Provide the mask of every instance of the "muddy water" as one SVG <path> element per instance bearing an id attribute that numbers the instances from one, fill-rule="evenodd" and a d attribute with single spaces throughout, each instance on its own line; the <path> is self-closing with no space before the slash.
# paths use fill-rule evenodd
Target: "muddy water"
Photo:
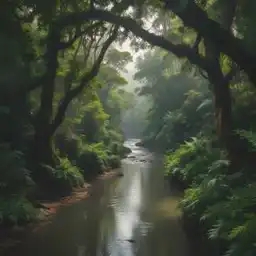
<path id="1" fill-rule="evenodd" d="M 123 256 L 188 256 L 188 243 L 179 221 L 179 212 L 177 208 L 178 196 L 170 189 L 168 184 L 164 181 L 162 163 L 161 157 L 154 156 L 144 149 L 135 146 L 136 140 L 126 141 L 126 145 L 132 149 L 132 152 L 127 159 L 123 160 L 122 169 L 124 176 L 120 178 L 115 178 L 103 181 L 99 179 L 93 187 L 92 194 L 88 199 L 67 207 L 60 209 L 57 213 L 51 224 L 42 232 L 32 237 L 19 248 L 19 251 L 11 255 L 44 256 L 98 256 L 102 255 Z"/>

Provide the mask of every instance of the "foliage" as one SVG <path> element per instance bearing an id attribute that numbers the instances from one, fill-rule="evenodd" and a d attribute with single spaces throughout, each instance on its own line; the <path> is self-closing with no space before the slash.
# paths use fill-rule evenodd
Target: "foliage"
<path id="1" fill-rule="evenodd" d="M 63 180 L 63 182 L 68 182 L 70 187 L 75 187 L 82 186 L 84 182 L 82 172 L 76 165 L 72 165 L 68 158 L 62 158 L 61 157 L 59 166 L 54 170 L 54 176 L 59 180 Z"/>
<path id="2" fill-rule="evenodd" d="M 19 152 L 12 151 L 9 145 L 3 144 L 0 147 L 0 167 L 1 171 L 0 182 L 0 191 L 2 196 L 11 194 L 16 195 L 20 195 L 25 194 L 28 188 L 34 185 L 33 180 L 31 179 L 29 171 L 25 167 L 25 160 L 23 154 Z"/>
<path id="3" fill-rule="evenodd" d="M 191 184 L 194 182 L 199 185 L 203 179 L 205 174 L 205 169 L 204 171 L 205 166 L 210 166 L 216 161 L 220 161 L 218 162 L 224 161 L 223 154 L 218 148 L 212 148 L 211 144 L 212 144 L 211 140 L 205 137 L 198 137 L 196 138 L 192 138 L 191 141 L 185 142 L 185 144 L 180 145 L 180 147 L 174 152 L 166 155 L 165 162 L 165 166 L 167 173 L 165 174 L 173 176 L 178 175 L 178 179 L 186 182 L 186 184 Z"/>
<path id="4" fill-rule="evenodd" d="M 25 162 L 24 155 L 20 152 L 15 151 L 11 150 L 10 146 L 3 143 L 0 147 L 0 168 L 1 172 L 0 179 L 0 195 L 1 193 L 0 202 L 0 225 L 3 224 L 8 225 L 26 223 L 32 220 L 36 217 L 36 211 L 32 205 L 31 202 L 26 199 L 26 194 L 33 189 L 34 183 L 30 176 L 30 172 L 25 168 Z"/>
<path id="5" fill-rule="evenodd" d="M 79 167 L 84 170 L 84 176 L 86 180 L 91 179 L 91 177 L 93 177 L 99 174 L 102 174 L 105 167 L 105 164 L 103 160 L 96 152 L 99 152 L 99 150 L 95 151 L 93 151 L 93 148 L 89 148 L 88 150 L 82 152 L 76 162 Z M 99 153 L 103 153 L 104 155 L 104 151 Z"/>
<path id="6" fill-rule="evenodd" d="M 130 52 L 122 52 L 109 45 L 114 41 L 117 30 L 103 23 L 88 22 L 81 26 L 81 30 L 88 30 L 72 41 L 79 28 L 71 28 L 63 29 L 59 38 L 54 38 L 51 29 L 55 18 L 65 12 L 73 11 L 78 8 L 89 8 L 88 2 L 80 3 L 58 3 L 54 1 L 43 6 L 39 3 L 32 4 L 28 1 L 5 4 L 4 19 L 9 29 L 1 31 L 2 38 L 0 44 L 5 51 L 6 63 L 1 62 L 1 80 L 0 117 L 4 124 L 0 132 L 1 156 L 0 163 L 1 167 L 0 186 L 2 199 L 0 204 L 6 211 L 4 215 L 11 209 L 22 212 L 15 214 L 18 222 L 23 221 L 26 210 L 22 213 L 23 205 L 27 206 L 26 198 L 33 200 L 37 199 L 37 195 L 53 193 L 60 194 L 71 192 L 74 187 L 82 186 L 85 178 L 94 177 L 109 168 L 120 166 L 120 157 L 123 153 L 123 136 L 119 126 L 121 109 L 128 105 L 123 92 L 119 92 L 117 87 L 125 85 L 126 81 L 121 74 L 125 69 L 126 64 L 131 60 Z M 108 88 L 108 94 L 104 99 L 100 94 L 104 86 Z M 4 202 L 10 198 L 13 200 L 11 208 Z M 54 54 L 51 46 L 55 44 L 60 46 Z"/>
<path id="7" fill-rule="evenodd" d="M 218 149 L 209 146 L 210 139 L 198 138 L 190 142 L 182 145 L 176 151 L 166 155 L 165 166 L 168 175 L 172 177 L 177 177 L 186 183 L 188 187 L 185 192 L 184 198 L 181 203 L 184 214 L 190 218 L 200 219 L 206 233 L 208 233 L 209 239 L 216 241 L 225 241 L 226 255 L 255 255 L 255 249 L 254 245 L 255 241 L 255 215 L 254 213 L 256 205 L 255 196 L 255 182 L 256 178 L 253 170 L 241 170 L 233 174 L 229 174 L 229 162 L 224 153 Z M 254 149 L 256 143 L 255 138 L 255 134 L 245 131 L 239 131 L 240 135 L 246 137 Z"/>
<path id="8" fill-rule="evenodd" d="M 30 201 L 23 197 L 18 195 L 13 196 L 5 197 L 0 196 L 0 224 L 8 225 L 21 224 L 27 223 L 33 220 L 35 220 L 37 214 L 37 210 L 33 207 Z"/>
<path id="9" fill-rule="evenodd" d="M 113 169 L 119 168 L 121 165 L 121 161 L 120 156 L 116 155 L 111 155 L 110 157 L 109 155 L 108 161 L 108 165 Z"/>
<path id="10" fill-rule="evenodd" d="M 223 144 L 222 137 L 214 130 L 214 124 L 218 121 L 216 96 L 215 85 L 205 80 L 205 74 L 195 69 L 185 62 L 181 61 L 169 68 L 170 64 L 177 62 L 173 56 L 160 50 L 156 50 L 145 54 L 144 58 L 140 58 L 137 63 L 138 72 L 134 77 L 142 83 L 142 88 L 138 90 L 140 95 L 145 96 L 152 104 L 147 116 L 147 123 L 144 133 L 143 144 L 156 150 L 165 152 L 165 164 L 166 176 L 171 180 L 172 184 L 178 185 L 185 190 L 183 199 L 180 203 L 185 222 L 196 223 L 192 231 L 200 230 L 202 236 L 207 238 L 207 246 L 213 255 L 255 255 L 255 197 L 255 175 L 252 167 L 238 167 L 233 164 L 234 159 L 230 157 L 231 152 Z M 246 141 L 251 148 L 247 151 L 255 153 L 255 146 L 254 97 L 255 91 L 241 71 L 237 74 L 228 86 L 231 94 L 231 117 L 232 123 L 230 132 L 240 135 L 239 141 Z M 221 56 L 220 65 L 222 72 L 227 74 L 230 69 L 228 58 Z M 242 156 L 236 154 L 237 162 L 242 161 Z M 213 10 L 209 7 L 208 11 Z"/>
<path id="11" fill-rule="evenodd" d="M 213 108 L 211 100 L 209 98 L 209 91 L 207 91 L 207 83 L 201 78 L 192 74 L 179 73 L 182 67 L 174 56 L 159 50 L 154 51 L 156 52 L 146 53 L 144 59 L 139 59 L 138 64 L 139 70 L 134 77 L 143 82 L 143 86 L 140 90 L 140 94 L 145 95 L 152 100 L 152 106 L 148 112 L 147 120 L 148 121 L 144 131 L 145 139 L 148 145 L 152 145 L 155 149 L 162 150 L 168 150 L 171 144 L 173 149 L 181 143 L 200 132 L 201 127 L 204 126 L 203 130 L 210 133 L 213 122 Z M 155 59 L 159 60 L 157 68 L 161 68 L 158 72 L 151 70 L 155 68 Z M 170 68 L 170 61 L 174 66 L 177 61 L 176 69 Z M 208 100 L 211 104 L 203 104 Z"/>
<path id="12" fill-rule="evenodd" d="M 0 45 L 3 53 L 0 62 L 0 117 L 1 121 L 0 142 L 1 191 L 4 197 L 0 202 L 2 220 L 16 211 L 19 219 L 27 219 L 27 190 L 33 183 L 30 177 L 35 177 L 41 165 L 47 166 L 34 188 L 42 182 L 46 191 L 50 185 L 57 189 L 69 188 L 83 184 L 82 172 L 91 177 L 110 167 L 115 167 L 120 164 L 119 157 L 124 154 L 123 137 L 120 127 L 128 122 L 134 124 L 134 133 L 129 129 L 129 133 L 143 136 L 147 146 L 160 151 L 175 151 L 166 157 L 166 166 L 169 175 L 175 175 L 189 186 L 183 204 L 184 210 L 208 221 L 206 230 L 213 226 L 211 236 L 230 241 L 230 255 L 253 255 L 253 228 L 255 224 L 253 205 L 254 178 L 251 170 L 240 170 L 242 184 L 236 179 L 229 180 L 227 161 L 234 162 L 234 148 L 230 146 L 233 131 L 242 129 L 255 131 L 255 88 L 256 84 L 255 67 L 255 1 L 188 0 L 178 1 L 158 0 L 120 1 L 107 0 L 85 1 L 5 1 L 0 11 L 4 26 L 1 30 Z M 122 88 L 127 82 L 121 74 L 125 69 L 126 64 L 133 59 L 129 52 L 116 50 L 114 42 L 123 43 L 126 39 L 130 40 L 132 48 L 145 49 L 148 45 L 140 39 L 169 51 L 154 49 L 149 51 L 137 61 L 137 71 L 135 77 L 142 85 L 138 92 L 147 99 L 141 104 L 136 104 L 135 95 L 128 93 Z M 123 110 L 133 106 L 132 112 L 127 112 L 126 121 L 122 118 Z M 254 141 L 254 136 L 248 137 L 248 133 L 239 133 L 250 141 Z M 11 195 L 11 207 L 5 205 Z M 246 164 L 240 153 L 241 166 Z M 213 128 L 216 122 L 218 130 Z M 225 205 L 230 211 L 225 212 Z M 236 207 L 239 201 L 241 208 Z M 129 31 L 134 32 L 134 38 Z"/>

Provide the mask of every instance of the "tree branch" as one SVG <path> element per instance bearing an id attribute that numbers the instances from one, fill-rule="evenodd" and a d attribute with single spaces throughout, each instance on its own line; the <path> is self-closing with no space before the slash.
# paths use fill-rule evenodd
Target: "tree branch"
<path id="1" fill-rule="evenodd" d="M 181 11 L 177 11 L 172 4 L 172 1 L 162 0 L 165 4 L 165 7 L 174 13 L 181 18 L 185 25 L 193 28 L 205 38 L 213 43 L 218 51 L 224 53 L 230 57 L 246 72 L 250 79 L 256 87 L 256 56 L 248 52 L 242 40 L 237 38 L 233 36 L 231 32 L 227 29 L 222 28 L 220 24 L 212 19 L 208 18 L 207 13 L 200 8 L 194 1 L 189 1 L 186 7 Z"/>
<path id="2" fill-rule="evenodd" d="M 202 36 L 198 33 L 195 41 L 192 47 L 194 50 L 195 48 L 195 51 L 199 52 L 198 49 L 198 47 L 202 39 Z"/>
<path id="3" fill-rule="evenodd" d="M 102 25 L 102 22 L 97 22 L 88 27 L 84 30 L 80 31 L 82 30 L 76 30 L 76 32 L 73 38 L 71 39 L 67 42 L 60 42 L 58 46 L 58 50 L 63 50 L 72 46 L 75 41 L 80 37 L 85 34 L 91 33 L 94 29 Z"/>
<path id="4" fill-rule="evenodd" d="M 204 78 L 208 80 L 209 78 L 207 74 L 206 75 L 200 67 L 198 70 L 200 75 Z"/>
<path id="5" fill-rule="evenodd" d="M 62 50 L 64 50 L 72 46 L 73 44 L 78 38 L 87 33 L 91 33 L 94 29 L 102 25 L 104 23 L 100 22 L 96 22 L 82 31 L 78 31 L 70 41 L 66 42 L 61 42 L 56 40 L 55 43 L 57 46 L 57 51 Z M 40 76 L 35 78 L 31 81 L 30 82 L 26 82 L 26 87 L 28 88 L 28 92 L 30 92 L 42 86 L 47 78 L 47 71 L 46 73 Z M 46 58 L 47 58 L 45 54 L 43 57 Z M 20 86 L 22 86 L 21 84 Z"/>
<path id="6" fill-rule="evenodd" d="M 79 51 L 81 47 L 83 38 L 81 38 L 79 43 L 75 51 L 70 65 L 70 69 L 68 73 L 64 78 L 64 89 L 66 94 L 67 92 L 71 90 L 70 89 L 72 85 L 72 80 L 73 80 L 75 76 L 76 66 L 76 59 Z"/>
<path id="7" fill-rule="evenodd" d="M 137 36 L 141 38 L 151 44 L 162 48 L 173 53 L 179 57 L 187 57 L 191 63 L 199 66 L 202 68 L 207 68 L 208 62 L 204 58 L 197 54 L 197 52 L 193 49 L 186 45 L 176 45 L 172 43 L 163 37 L 162 36 L 158 36 L 143 29 L 137 22 L 132 19 L 128 17 L 123 17 L 117 16 L 107 11 L 97 10 L 91 11 L 72 14 L 68 14 L 57 19 L 56 24 L 59 28 L 63 28 L 67 26 L 74 25 L 82 21 L 93 20 L 98 20 L 105 21 L 109 22 L 113 24 L 120 25 L 127 29 L 131 31 Z"/>
<path id="8" fill-rule="evenodd" d="M 70 103 L 75 97 L 81 93 L 84 88 L 88 87 L 89 83 L 98 73 L 100 69 L 100 66 L 108 49 L 114 40 L 116 39 L 118 31 L 118 27 L 117 25 L 114 29 L 113 33 L 111 35 L 106 41 L 103 46 L 100 52 L 98 57 L 90 71 L 83 76 L 81 80 L 79 85 L 73 89 L 69 90 L 61 101 L 61 103 L 58 108 L 57 113 L 53 121 L 52 122 L 50 132 L 52 136 L 63 121 L 64 120 L 66 111 Z"/>

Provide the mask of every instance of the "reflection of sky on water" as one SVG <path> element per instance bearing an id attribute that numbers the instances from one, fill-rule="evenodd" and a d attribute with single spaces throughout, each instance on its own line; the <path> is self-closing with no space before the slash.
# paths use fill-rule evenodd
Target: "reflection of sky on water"
<path id="1" fill-rule="evenodd" d="M 169 226 L 167 234 L 165 226 L 161 227 L 157 233 L 160 238 L 154 238 L 154 243 L 150 242 L 149 237 L 152 237 L 151 233 L 155 228 L 154 226 L 156 217 L 161 215 L 169 217 L 169 213 L 167 214 L 166 209 L 173 209 L 169 205 L 169 200 L 165 199 L 166 192 L 163 185 L 163 175 L 158 168 L 159 163 L 156 162 L 156 168 L 150 162 L 143 162 L 143 159 L 148 159 L 152 156 L 146 151 L 134 146 L 137 140 L 126 146 L 132 148 L 132 154 L 137 157 L 124 160 L 122 168 L 124 175 L 111 189 L 109 205 L 108 210 L 103 215 L 101 229 L 100 249 L 101 251 L 97 256 L 129 256 L 142 255 L 149 256 L 156 255 L 156 247 L 161 247 L 161 252 L 158 256 L 170 255 L 171 250 L 168 245 L 170 244 L 169 239 L 163 239 L 163 235 L 169 234 Z M 165 252 L 162 247 L 167 248 Z M 132 238 L 133 242 L 128 241 Z M 160 209 L 156 211 L 155 207 Z"/>
<path id="2" fill-rule="evenodd" d="M 135 247 L 138 246 L 138 242 L 136 234 L 140 228 L 141 224 L 140 215 L 142 204 L 142 178 L 142 174 L 139 167 L 134 167 L 133 163 L 129 161 L 125 163 L 123 167 L 125 175 L 119 183 L 115 190 L 110 202 L 110 207 L 112 207 L 114 216 L 115 222 L 114 228 L 111 235 L 107 235 L 107 251 L 106 255 L 117 256 L 131 256 L 135 255 Z M 137 141 L 134 141 L 132 147 L 133 153 L 139 154 L 142 153 L 140 150 L 135 150 L 138 152 L 134 152 L 134 145 Z M 128 241 L 126 241 L 130 239 L 136 240 L 136 243 L 132 243 Z M 146 231 L 145 226 L 144 224 L 143 233 L 147 232 Z"/>
<path id="3" fill-rule="evenodd" d="M 184 234 L 176 217 L 175 205 L 177 204 L 177 198 L 169 194 L 169 186 L 164 186 L 162 167 L 162 163 L 158 161 L 157 155 L 153 161 L 144 162 L 153 156 L 145 150 L 133 146 L 137 142 L 133 140 L 132 145 L 128 143 L 128 147 L 132 146 L 132 158 L 123 160 L 122 170 L 124 174 L 123 178 L 118 178 L 102 180 L 97 180 L 90 193 L 90 197 L 85 200 L 80 201 L 73 205 L 61 208 L 48 226 L 43 231 L 28 237 L 22 246 L 9 253 L 3 255 L 10 256 L 18 255 L 35 256 L 111 256 L 187 256 Z M 125 239 L 134 239 L 136 243 L 131 243 Z M 163 188 L 166 187 L 168 191 Z"/>
<path id="4" fill-rule="evenodd" d="M 136 172 L 132 180 L 130 190 L 129 188 L 128 193 L 123 199 L 122 205 L 125 207 L 121 210 L 119 206 L 114 205 L 114 207 L 118 209 L 116 212 L 117 228 L 116 227 L 117 237 L 120 239 L 130 239 L 133 235 L 133 231 L 134 227 L 138 224 L 139 220 L 139 215 L 141 199 L 140 178 L 140 173 Z"/>
<path id="5" fill-rule="evenodd" d="M 134 255 L 133 250 L 135 244 L 125 240 L 133 239 L 134 230 L 138 226 L 140 219 L 140 215 L 141 197 L 140 176 L 140 172 L 136 171 L 137 172 L 131 173 L 130 172 L 129 179 L 126 184 L 129 184 L 129 186 L 122 196 L 111 201 L 111 204 L 114 209 L 115 219 L 116 219 L 115 232 L 114 239 L 109 243 L 110 255 L 116 256 L 120 255 L 125 256 L 130 256 Z M 126 186 L 121 182 L 119 189 Z"/>

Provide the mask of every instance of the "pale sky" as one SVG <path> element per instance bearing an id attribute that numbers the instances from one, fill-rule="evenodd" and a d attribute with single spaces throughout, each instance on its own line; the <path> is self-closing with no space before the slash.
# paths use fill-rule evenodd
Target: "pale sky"
<path id="1" fill-rule="evenodd" d="M 134 89 L 135 87 L 139 86 L 139 83 L 135 80 L 133 79 L 133 75 L 134 75 L 136 71 L 135 66 L 136 58 L 144 52 L 142 51 L 135 52 L 130 46 L 130 42 L 131 41 L 127 40 L 121 45 L 120 44 L 116 45 L 116 48 L 121 51 L 126 51 L 130 52 L 133 58 L 133 61 L 131 62 L 126 66 L 127 72 L 123 72 L 122 74 L 124 78 L 128 81 L 128 85 L 126 85 L 126 89 L 129 91 Z"/>
<path id="2" fill-rule="evenodd" d="M 122 74 L 126 79 L 128 82 L 126 89 L 129 88 L 128 91 L 131 87 L 133 90 L 136 86 L 137 87 L 141 85 L 136 81 L 133 79 L 133 75 L 134 75 L 136 71 L 135 67 L 135 63 L 138 56 L 142 55 L 149 49 L 144 50 L 140 50 L 136 52 L 131 46 L 130 48 L 130 42 L 132 42 L 128 39 L 121 45 L 118 43 L 114 46 L 121 51 L 126 51 L 130 52 L 133 58 L 133 61 L 129 63 L 126 67 L 127 71 L 127 73 L 122 73 Z M 149 21 L 144 19 L 144 29 L 149 30 L 147 31 L 152 32 L 152 22 L 154 18 L 150 17 Z"/>

